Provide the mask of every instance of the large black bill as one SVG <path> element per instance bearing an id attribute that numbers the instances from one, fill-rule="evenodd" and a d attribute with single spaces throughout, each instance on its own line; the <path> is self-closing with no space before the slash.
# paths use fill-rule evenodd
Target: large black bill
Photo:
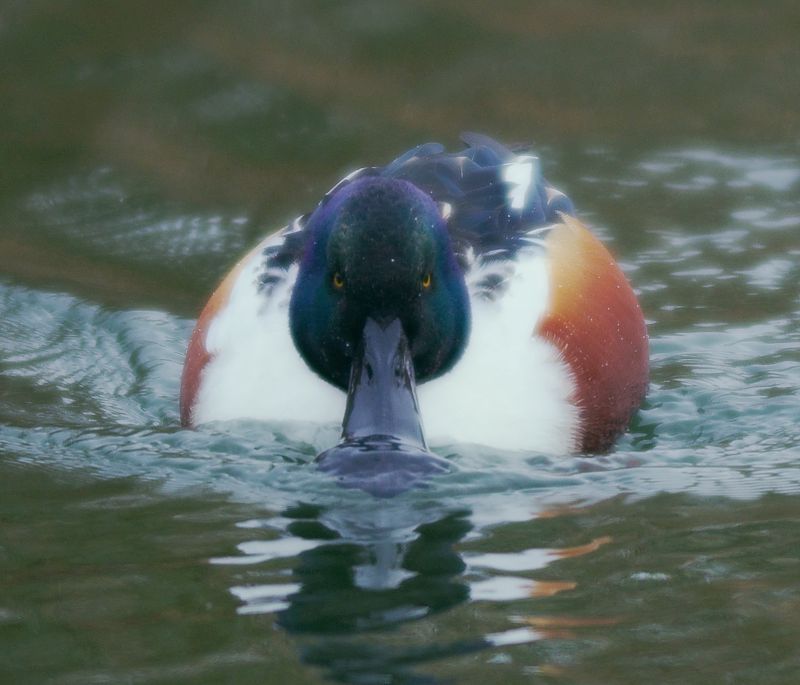
<path id="1" fill-rule="evenodd" d="M 416 395 L 413 363 L 402 325 L 397 318 L 383 326 L 371 318 L 365 324 L 361 345 L 352 366 L 341 443 L 316 457 L 320 469 L 336 476 L 342 486 L 362 489 L 376 496 L 391 497 L 412 487 L 428 476 L 448 470 L 448 462 L 427 451 Z"/>

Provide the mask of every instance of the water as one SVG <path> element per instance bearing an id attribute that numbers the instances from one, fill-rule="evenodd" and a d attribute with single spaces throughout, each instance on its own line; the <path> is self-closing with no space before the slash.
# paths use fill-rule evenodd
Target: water
<path id="1" fill-rule="evenodd" d="M 9 3 L 0 22 L 2 78 L 0 206 L 0 682 L 19 683 L 436 683 L 440 682 L 687 683 L 793 683 L 800 668 L 800 424 L 800 124 L 791 95 L 800 63 L 791 24 L 793 5 L 777 3 L 769 14 L 741 3 L 642 8 L 638 5 L 539 7 L 500 2 L 489 18 L 476 2 L 420 4 L 302 3 L 176 5 L 156 23 L 147 9 L 98 9 L 93 3 Z M 615 252 L 640 296 L 652 339 L 652 382 L 646 406 L 609 456 L 554 459 L 463 444 L 433 446 L 457 467 L 425 488 L 387 501 L 340 489 L 308 463 L 337 437 L 336 425 L 230 422 L 187 432 L 178 428 L 178 376 L 194 316 L 214 284 L 247 246 L 310 205 L 348 168 L 389 159 L 406 146 L 433 137 L 452 144 L 458 130 L 473 128 L 507 140 L 535 140 L 549 178 L 571 195 L 582 215 Z"/>

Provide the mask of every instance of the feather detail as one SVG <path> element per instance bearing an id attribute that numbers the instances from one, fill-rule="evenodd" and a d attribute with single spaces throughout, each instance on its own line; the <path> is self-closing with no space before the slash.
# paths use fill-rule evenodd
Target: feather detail
<path id="1" fill-rule="evenodd" d="M 251 259 L 264 250 L 265 245 L 272 240 L 273 235 L 261 242 L 241 259 L 226 276 L 208 300 L 197 321 L 189 342 L 181 378 L 180 409 L 181 425 L 186 426 L 193 425 L 193 409 L 200 388 L 202 373 L 212 357 L 206 345 L 206 339 L 209 327 L 216 316 L 227 304 L 232 289 L 241 271 Z"/>
<path id="2" fill-rule="evenodd" d="M 631 286 L 607 249 L 582 223 L 570 215 L 561 214 L 562 223 L 555 226 L 546 239 L 550 284 L 550 296 L 547 310 L 534 332 L 555 345 L 570 368 L 575 384 L 574 401 L 580 413 L 580 450 L 587 452 L 601 452 L 609 449 L 618 435 L 623 432 L 645 394 L 648 381 L 648 337 L 643 315 Z"/>

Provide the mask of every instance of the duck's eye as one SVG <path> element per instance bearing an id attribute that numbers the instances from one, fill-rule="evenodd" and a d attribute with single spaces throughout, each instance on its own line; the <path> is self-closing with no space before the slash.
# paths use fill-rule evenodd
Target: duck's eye
<path id="1" fill-rule="evenodd" d="M 332 278 L 332 283 L 335 289 L 342 289 L 345 283 L 344 279 L 340 273 L 336 271 Z"/>
<path id="2" fill-rule="evenodd" d="M 432 281 L 432 276 L 430 272 L 429 272 L 424 275 L 422 279 L 421 284 L 424 289 L 426 289 L 430 288 Z"/>

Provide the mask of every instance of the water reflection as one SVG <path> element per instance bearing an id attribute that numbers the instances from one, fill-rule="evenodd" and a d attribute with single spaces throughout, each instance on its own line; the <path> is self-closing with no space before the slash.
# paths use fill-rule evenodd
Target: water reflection
<path id="1" fill-rule="evenodd" d="M 323 668 L 335 680 L 343 682 L 369 682 L 373 679 L 395 678 L 399 682 L 440 682 L 421 675 L 414 670 L 427 662 L 549 640 L 575 639 L 576 630 L 614 625 L 619 618 L 599 616 L 588 617 L 536 611 L 536 603 L 577 589 L 573 579 L 533 578 L 555 561 L 593 554 L 613 541 L 610 536 L 600 536 L 576 546 L 559 548 L 531 547 L 501 553 L 477 551 L 488 531 L 476 530 L 472 509 L 440 507 L 433 511 L 419 511 L 395 503 L 395 510 L 381 518 L 372 507 L 349 513 L 302 503 L 288 508 L 278 517 L 243 524 L 248 529 L 283 531 L 277 538 L 239 543 L 240 555 L 212 559 L 213 564 L 247 568 L 247 578 L 262 577 L 268 582 L 234 585 L 229 590 L 241 603 L 238 614 L 273 614 L 279 627 L 298 638 L 303 662 Z M 422 640 L 442 612 L 463 614 L 469 606 L 484 607 L 478 613 L 500 613 L 498 618 L 465 630 L 450 631 Z M 531 526 L 580 513 L 582 508 L 569 507 L 545 511 L 524 525 Z"/>
<path id="2" fill-rule="evenodd" d="M 229 565 L 253 565 L 280 559 L 293 559 L 296 563 L 289 573 L 290 581 L 256 586 L 236 586 L 230 591 L 245 603 L 239 613 L 278 612 L 278 623 L 290 632 L 343 633 L 370 630 L 430 615 L 464 601 L 469 597 L 469 587 L 461 577 L 466 565 L 455 547 L 472 528 L 467 510 L 455 511 L 414 527 L 407 541 L 395 540 L 397 531 L 388 531 L 380 525 L 375 525 L 372 540 L 366 530 L 368 521 L 348 522 L 352 529 L 344 535 L 330 525 L 341 525 L 341 520 L 326 521 L 324 514 L 312 507 L 297 507 L 283 513 L 291 522 L 285 527 L 291 536 L 265 541 L 249 541 L 237 546 L 244 556 L 214 558 L 213 563 Z"/>
<path id="3" fill-rule="evenodd" d="M 464 563 L 453 547 L 471 527 L 463 514 L 457 513 L 417 528 L 418 537 L 407 545 L 381 541 L 367 546 L 348 543 L 322 545 L 299 555 L 299 563 L 291 575 L 300 583 L 300 591 L 289 598 L 289 607 L 278 614 L 278 623 L 289 631 L 339 634 L 380 628 L 400 622 L 417 619 L 448 608 L 466 600 L 469 594 L 467 585 L 459 578 L 464 569 Z"/>

